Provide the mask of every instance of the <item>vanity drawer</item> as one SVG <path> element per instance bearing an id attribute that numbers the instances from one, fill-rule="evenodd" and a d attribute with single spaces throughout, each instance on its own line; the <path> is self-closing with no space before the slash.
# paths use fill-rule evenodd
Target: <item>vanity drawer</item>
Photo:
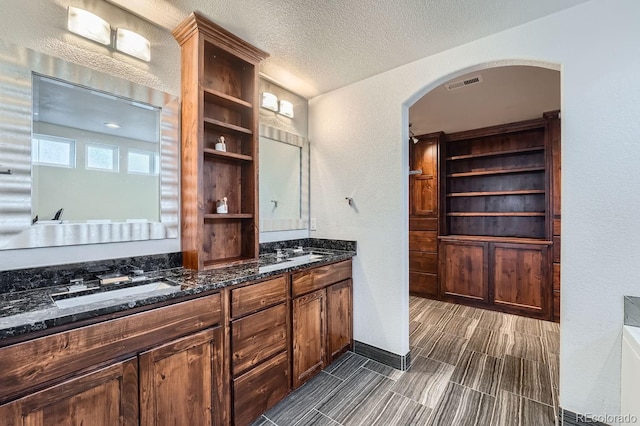
<path id="1" fill-rule="evenodd" d="M 293 297 L 308 293 L 346 279 L 351 278 L 352 272 L 352 261 L 349 260 L 299 272 L 293 274 L 293 284 L 292 289 L 293 293 Z"/>
<path id="2" fill-rule="evenodd" d="M 151 346 L 216 325 L 221 322 L 221 309 L 220 294 L 208 296 L 155 309 L 51 335 L 5 347 L 0 349 L 0 402 L 6 402 L 46 383 L 78 374 L 123 356 L 136 353 Z"/>
<path id="3" fill-rule="evenodd" d="M 280 277 L 266 281 L 231 290 L 231 315 L 233 319 L 285 301 L 287 294 L 287 279 L 285 275 Z"/>
<path id="4" fill-rule="evenodd" d="M 232 358 L 233 374 L 236 375 L 258 364 L 269 357 L 279 352 L 287 350 L 287 312 L 286 307 L 284 303 L 232 322 L 231 326 Z"/>
<path id="5" fill-rule="evenodd" d="M 235 425 L 242 426 L 250 424 L 263 413 L 276 404 L 289 393 L 289 375 L 288 358 L 284 352 L 243 375 L 233 381 L 234 393 L 234 405 L 233 409 Z"/>

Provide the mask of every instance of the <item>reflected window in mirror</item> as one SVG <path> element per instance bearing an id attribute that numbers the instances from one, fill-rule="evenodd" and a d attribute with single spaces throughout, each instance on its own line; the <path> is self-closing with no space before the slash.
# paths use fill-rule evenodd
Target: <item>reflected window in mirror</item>
<path id="1" fill-rule="evenodd" d="M 52 219 L 61 208 L 64 213 L 60 218 L 64 223 L 100 222 L 160 221 L 160 181 L 159 177 L 161 108 L 55 78 L 33 73 L 32 210 L 33 218 Z"/>

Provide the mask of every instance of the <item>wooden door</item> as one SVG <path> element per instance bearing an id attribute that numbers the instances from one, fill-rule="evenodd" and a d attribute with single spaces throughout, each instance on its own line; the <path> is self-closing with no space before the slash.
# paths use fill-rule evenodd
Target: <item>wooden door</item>
<path id="1" fill-rule="evenodd" d="M 32 426 L 65 425 L 79 426 L 84 425 L 100 426 L 127 425 L 138 425 L 138 377 L 137 360 L 133 358 L 78 377 L 35 393 L 0 407 L 0 423 L 7 426 L 27 425 Z"/>
<path id="2" fill-rule="evenodd" d="M 317 372 L 323 369 L 325 365 L 326 337 L 326 315 L 325 310 L 326 300 L 326 289 L 321 289 L 293 300 L 293 387 L 296 388 L 300 386 Z"/>
<path id="3" fill-rule="evenodd" d="M 489 303 L 488 271 L 488 259 L 486 247 L 486 243 L 471 241 L 441 241 L 440 246 L 440 254 L 441 258 L 440 269 L 443 296 L 471 301 Z"/>
<path id="4" fill-rule="evenodd" d="M 220 341 L 221 335 L 220 328 L 205 330 L 183 338 L 172 341 L 143 353 L 139 355 L 140 373 L 140 385 L 141 425 L 210 425 L 223 423 L 223 413 L 219 386 L 222 386 L 220 378 Z"/>
<path id="5" fill-rule="evenodd" d="M 535 313 L 539 316 L 546 316 L 550 302 L 551 291 L 548 285 L 549 280 L 547 276 L 547 249 L 546 245 L 491 243 L 492 279 L 493 283 L 494 303 L 518 311 L 527 311 L 527 313 Z"/>
<path id="6" fill-rule="evenodd" d="M 327 288 L 327 327 L 328 349 L 328 357 L 327 364 L 329 364 L 344 352 L 351 348 L 352 340 L 352 280 L 350 279 L 333 285 Z"/>
<path id="7" fill-rule="evenodd" d="M 410 216 L 418 216 L 437 217 L 438 209 L 438 142 L 439 133 L 434 137 L 420 138 L 419 142 L 415 143 L 410 142 L 410 170 L 421 170 L 422 172 L 411 176 L 410 183 Z"/>

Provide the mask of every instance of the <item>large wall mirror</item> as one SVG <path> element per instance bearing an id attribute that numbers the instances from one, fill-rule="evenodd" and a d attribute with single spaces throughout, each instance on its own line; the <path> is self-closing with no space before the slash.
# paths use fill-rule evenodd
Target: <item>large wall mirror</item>
<path id="1" fill-rule="evenodd" d="M 262 124 L 260 128 L 259 156 L 260 172 L 259 186 L 260 208 L 260 232 L 308 229 L 309 203 L 309 141 L 302 137 Z"/>
<path id="2" fill-rule="evenodd" d="M 174 96 L 18 46 L 0 41 L 0 67 L 6 71 L 0 84 L 0 249 L 11 249 L 176 238 L 178 234 L 178 194 L 179 100 Z"/>

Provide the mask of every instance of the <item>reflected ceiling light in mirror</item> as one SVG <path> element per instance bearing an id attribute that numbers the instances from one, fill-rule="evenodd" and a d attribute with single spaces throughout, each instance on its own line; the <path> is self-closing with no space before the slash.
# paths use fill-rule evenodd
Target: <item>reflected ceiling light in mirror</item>
<path id="1" fill-rule="evenodd" d="M 263 92 L 262 95 L 261 105 L 263 108 L 271 110 L 277 112 L 278 110 L 278 99 L 276 95 L 272 93 L 268 92 Z"/>
<path id="2" fill-rule="evenodd" d="M 105 122 L 104 125 L 105 126 L 112 129 L 120 129 L 121 127 L 122 126 L 116 123 L 110 122 Z"/>
<path id="3" fill-rule="evenodd" d="M 150 62 L 150 41 L 138 33 L 122 28 L 117 28 L 116 33 L 115 48 L 119 51 L 147 62 Z"/>
<path id="4" fill-rule="evenodd" d="M 70 6 L 68 9 L 68 19 L 67 26 L 68 30 L 74 33 L 102 44 L 105 45 L 111 45 L 111 27 L 107 22 L 98 16 L 91 13 L 85 10 Z"/>
<path id="5" fill-rule="evenodd" d="M 278 112 L 282 115 L 292 118 L 294 117 L 293 105 L 291 102 L 284 100 L 280 100 L 279 103 L 279 110 Z"/>

